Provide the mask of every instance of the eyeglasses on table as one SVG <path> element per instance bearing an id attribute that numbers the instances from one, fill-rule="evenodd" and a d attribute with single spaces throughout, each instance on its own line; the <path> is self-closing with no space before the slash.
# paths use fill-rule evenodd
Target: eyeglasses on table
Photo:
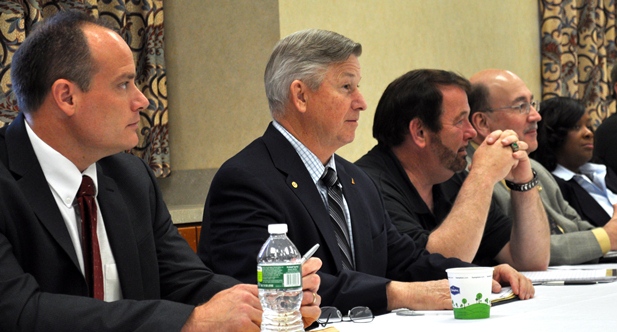
<path id="1" fill-rule="evenodd" d="M 325 306 L 321 308 L 321 314 L 317 321 L 324 328 L 327 324 L 332 323 L 342 322 L 367 323 L 373 321 L 374 316 L 371 310 L 367 307 L 361 306 L 355 307 L 349 310 L 347 316 L 343 316 L 339 310 L 335 307 Z"/>

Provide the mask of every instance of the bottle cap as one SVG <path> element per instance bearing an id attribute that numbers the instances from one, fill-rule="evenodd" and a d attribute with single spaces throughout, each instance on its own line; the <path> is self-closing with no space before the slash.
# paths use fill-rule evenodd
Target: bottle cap
<path id="1" fill-rule="evenodd" d="M 287 224 L 269 224 L 268 227 L 268 232 L 271 234 L 282 234 L 287 233 L 288 229 L 288 228 Z"/>

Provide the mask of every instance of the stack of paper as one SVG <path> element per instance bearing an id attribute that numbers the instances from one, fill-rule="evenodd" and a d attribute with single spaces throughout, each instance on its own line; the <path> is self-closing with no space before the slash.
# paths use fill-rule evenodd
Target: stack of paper
<path id="1" fill-rule="evenodd" d="M 493 293 L 491 296 L 491 305 L 494 306 L 500 304 L 508 303 L 509 302 L 518 300 L 518 296 L 517 296 L 512 292 L 511 287 L 502 287 L 502 289 L 500 293 Z"/>
<path id="2" fill-rule="evenodd" d="M 577 270 L 564 269 L 564 270 L 533 271 L 529 272 L 520 272 L 531 280 L 534 284 L 553 281 L 570 282 L 611 282 L 617 280 L 617 269 L 599 269 Z"/>

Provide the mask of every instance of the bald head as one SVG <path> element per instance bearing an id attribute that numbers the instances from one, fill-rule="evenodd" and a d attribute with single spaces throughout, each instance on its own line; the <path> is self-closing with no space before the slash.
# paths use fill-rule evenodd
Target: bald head
<path id="1" fill-rule="evenodd" d="M 469 97 L 470 111 L 470 120 L 479 134 L 475 141 L 480 142 L 492 131 L 510 129 L 515 131 L 520 139 L 529 144 L 529 153 L 537 148 L 537 123 L 541 118 L 536 109 L 532 106 L 527 114 L 519 112 L 519 106 L 531 103 L 534 99 L 532 93 L 520 77 L 508 70 L 494 69 L 487 69 L 474 74 L 470 79 L 472 90 Z"/>
<path id="2" fill-rule="evenodd" d="M 515 74 L 510 71 L 498 69 L 486 69 L 475 74 L 470 78 L 470 82 L 474 85 L 483 85 L 487 88 L 489 95 L 489 103 L 493 104 L 491 101 L 500 97 L 512 90 L 513 86 L 523 87 L 528 90 L 524 82 Z M 501 107 L 500 105 L 495 107 Z"/>
<path id="3" fill-rule="evenodd" d="M 517 75 L 512 72 L 507 70 L 497 69 L 485 69 L 474 74 L 469 80 L 473 83 L 483 83 L 488 84 L 494 81 L 503 81 L 514 78 L 521 79 Z"/>

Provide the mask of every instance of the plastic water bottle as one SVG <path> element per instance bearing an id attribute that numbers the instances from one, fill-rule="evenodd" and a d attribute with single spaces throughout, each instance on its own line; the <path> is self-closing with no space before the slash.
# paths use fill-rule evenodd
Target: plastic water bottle
<path id="1" fill-rule="evenodd" d="M 286 234 L 288 229 L 286 224 L 269 224 L 268 229 L 270 236 L 261 248 L 258 257 L 257 273 L 259 296 L 263 311 L 261 331 L 304 331 L 300 309 L 302 298 L 301 255 Z"/>

